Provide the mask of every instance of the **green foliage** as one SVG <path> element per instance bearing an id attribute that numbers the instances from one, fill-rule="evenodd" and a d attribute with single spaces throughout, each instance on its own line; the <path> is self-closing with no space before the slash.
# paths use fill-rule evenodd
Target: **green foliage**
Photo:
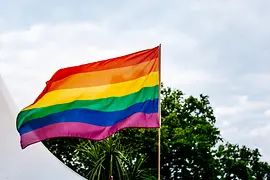
<path id="1" fill-rule="evenodd" d="M 259 153 L 258 149 L 253 150 L 248 148 L 245 146 L 240 147 L 239 145 L 235 145 L 228 143 L 227 143 L 223 145 L 220 145 L 217 149 L 213 151 L 215 154 L 217 162 L 218 168 L 224 171 L 220 171 L 219 176 L 220 174 L 220 179 L 240 179 L 255 180 L 270 179 L 270 167 L 267 163 L 263 162 L 260 162 L 260 158 L 261 154 Z"/>
<path id="2" fill-rule="evenodd" d="M 74 170 L 82 175 L 86 178 L 92 180 L 92 179 L 99 180 L 108 180 L 111 174 L 115 179 L 120 180 L 139 180 L 147 178 L 153 179 L 153 177 L 149 177 L 150 172 L 149 168 L 143 168 L 142 166 L 146 159 L 143 155 L 134 157 L 131 154 L 133 149 L 129 149 L 122 145 L 117 138 L 110 137 L 102 141 L 97 141 L 83 140 L 77 141 L 74 138 L 73 142 L 68 142 L 69 139 L 62 139 L 63 143 L 66 140 L 70 147 L 68 155 L 73 156 L 72 161 L 68 161 L 68 159 L 63 159 L 65 153 L 61 152 L 58 152 L 58 148 L 52 148 L 53 146 L 49 144 L 52 143 L 52 140 L 44 142 L 47 146 L 51 148 L 53 153 L 60 155 L 60 159 L 66 163 Z M 54 139 L 54 141 L 61 141 L 60 139 Z M 58 144 L 58 142 L 53 143 Z M 112 172 L 109 170 L 112 169 Z M 73 145 L 76 144 L 76 146 Z"/>
<path id="3" fill-rule="evenodd" d="M 111 165 L 113 166 L 113 174 L 115 179 L 124 180 L 128 179 L 128 175 L 126 171 L 125 163 L 127 154 L 124 154 L 125 150 L 123 146 L 118 142 L 112 139 L 113 138 L 109 138 L 101 142 L 92 143 L 91 141 L 82 142 L 76 149 L 75 152 L 75 156 L 77 156 L 81 158 L 89 158 L 88 160 L 89 172 L 86 176 L 90 178 L 88 179 L 102 180 L 109 179 L 110 176 L 109 176 Z"/>
<path id="4" fill-rule="evenodd" d="M 221 139 L 219 130 L 214 126 L 215 118 L 207 96 L 201 95 L 199 100 L 191 96 L 185 99 L 183 93 L 178 90 L 173 90 L 170 88 L 162 88 L 162 118 L 161 141 L 162 145 L 161 152 L 162 173 L 163 179 L 175 179 L 179 178 L 192 179 L 211 178 L 211 176 L 215 176 L 215 160 L 210 152 L 212 147 Z M 119 137 L 123 143 L 131 146 L 136 149 L 135 153 L 142 153 L 151 158 L 148 161 L 146 166 L 156 170 L 157 166 L 157 148 L 152 148 L 157 146 L 157 130 L 153 129 L 126 129 L 126 130 L 119 132 Z"/>
<path id="5" fill-rule="evenodd" d="M 260 161 L 260 154 L 257 149 L 252 150 L 244 146 L 235 145 L 228 143 L 223 143 L 219 130 L 215 125 L 216 119 L 209 101 L 208 96 L 200 95 L 198 99 L 192 96 L 186 98 L 180 90 L 162 87 L 161 96 L 161 111 L 162 117 L 161 140 L 161 171 L 162 179 L 166 180 L 175 179 L 184 179 L 191 180 L 206 179 L 210 180 L 223 179 L 270 179 L 270 168 L 268 164 Z M 44 143 L 52 153 L 75 171 L 81 174 L 85 177 L 100 175 L 100 178 L 107 178 L 109 157 L 113 156 L 114 161 L 113 170 L 113 175 L 123 179 L 128 177 L 132 179 L 155 179 L 157 176 L 157 129 L 142 129 L 130 128 L 118 132 L 109 140 L 94 142 L 88 140 L 76 139 L 55 139 L 44 141 Z"/>

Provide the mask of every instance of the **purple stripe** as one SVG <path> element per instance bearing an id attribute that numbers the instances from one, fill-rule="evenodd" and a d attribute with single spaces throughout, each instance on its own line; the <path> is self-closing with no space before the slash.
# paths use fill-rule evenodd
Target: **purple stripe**
<path id="1" fill-rule="evenodd" d="M 106 138 L 110 136 L 120 130 L 126 128 L 159 128 L 160 126 L 158 115 L 158 113 L 148 114 L 141 113 L 137 113 L 124 120 L 112 126 L 106 126 L 106 127 L 77 122 L 67 122 L 54 124 L 46 126 L 24 134 L 21 137 L 21 145 L 22 149 L 23 149 L 32 144 L 48 139 L 59 137 L 73 137 L 89 139 L 94 140 L 101 140 Z"/>

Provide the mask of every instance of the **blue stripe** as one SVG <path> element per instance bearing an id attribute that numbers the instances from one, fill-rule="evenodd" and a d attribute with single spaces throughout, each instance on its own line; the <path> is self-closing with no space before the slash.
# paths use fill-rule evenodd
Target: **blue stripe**
<path id="1" fill-rule="evenodd" d="M 49 115 L 42 118 L 32 119 L 34 120 L 29 121 L 21 126 L 19 130 L 20 135 L 43 127 L 49 125 L 57 123 L 66 122 L 79 122 L 96 125 L 99 126 L 111 126 L 123 120 L 124 120 L 133 114 L 139 112 L 146 113 L 144 114 L 157 113 L 158 111 L 158 98 L 157 98 L 153 100 L 148 100 L 142 103 L 139 103 L 135 104 L 124 110 L 117 111 L 111 112 L 104 112 L 86 109 L 76 109 L 68 110 L 61 112 Z"/>

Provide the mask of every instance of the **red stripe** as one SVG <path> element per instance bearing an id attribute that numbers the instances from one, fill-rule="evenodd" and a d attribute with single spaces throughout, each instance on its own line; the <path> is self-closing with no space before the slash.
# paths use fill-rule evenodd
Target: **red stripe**
<path id="1" fill-rule="evenodd" d="M 58 70 L 47 83 L 48 83 L 62 79 L 68 76 L 73 75 L 79 73 L 90 72 L 104 70 L 112 69 L 117 68 L 130 66 L 138 64 L 144 62 L 152 60 L 156 58 L 158 58 L 158 47 L 153 48 L 145 50 L 126 55 L 101 61 L 94 62 L 77 66 L 69 67 Z"/>

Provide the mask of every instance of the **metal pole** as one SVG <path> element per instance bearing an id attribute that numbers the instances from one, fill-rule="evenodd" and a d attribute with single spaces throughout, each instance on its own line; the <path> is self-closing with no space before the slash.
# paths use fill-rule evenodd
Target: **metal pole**
<path id="1" fill-rule="evenodd" d="M 159 116 L 160 124 L 160 128 L 158 128 L 158 180 L 160 180 L 160 154 L 161 154 L 160 150 L 161 144 L 160 140 L 161 136 L 160 138 L 161 134 L 161 103 L 160 101 L 161 97 L 160 99 L 161 93 L 161 43 L 159 46 Z"/>
<path id="2" fill-rule="evenodd" d="M 113 164 L 113 157 L 111 153 L 110 164 L 109 176 L 110 180 L 113 180 L 112 168 Z"/>

